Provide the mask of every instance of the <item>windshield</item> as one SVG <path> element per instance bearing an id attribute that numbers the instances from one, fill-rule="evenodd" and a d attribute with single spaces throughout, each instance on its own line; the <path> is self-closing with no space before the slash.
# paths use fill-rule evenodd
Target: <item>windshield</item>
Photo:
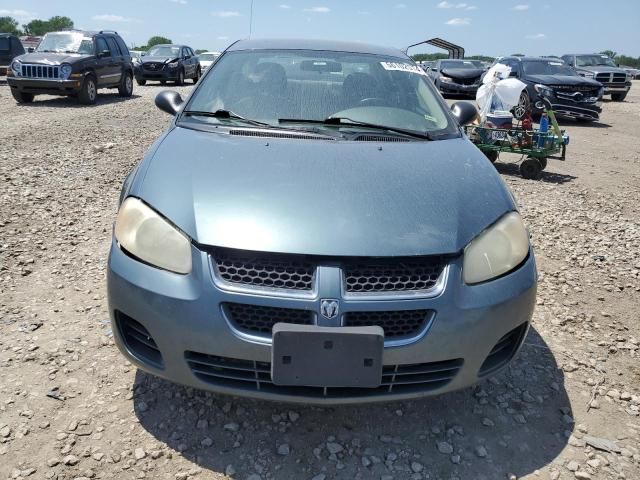
<path id="1" fill-rule="evenodd" d="M 216 54 L 209 54 L 205 53 L 199 55 L 199 60 L 204 61 L 213 61 L 220 55 Z"/>
<path id="2" fill-rule="evenodd" d="M 346 118 L 356 121 L 418 132 L 432 132 L 445 129 L 456 132 L 438 97 L 422 69 L 407 59 L 374 55 L 327 51 L 283 50 L 228 51 L 213 66 L 213 74 L 204 77 L 185 110 L 208 112 L 227 110 L 245 118 L 277 125 L 284 119 L 293 120 L 322 121 L 331 116 Z M 220 122 L 218 118 L 206 118 L 207 121 Z"/>
<path id="3" fill-rule="evenodd" d="M 168 46 L 158 46 L 154 47 L 149 50 L 147 55 L 149 56 L 172 57 L 176 57 L 180 56 L 180 47 L 176 46 Z"/>
<path id="4" fill-rule="evenodd" d="M 524 73 L 528 75 L 553 75 L 576 76 L 577 74 L 574 69 L 562 62 L 558 61 L 523 61 L 522 66 Z"/>
<path id="5" fill-rule="evenodd" d="M 465 61 L 462 60 L 458 61 L 441 61 L 441 69 L 475 69 L 479 68 L 471 61 Z"/>
<path id="6" fill-rule="evenodd" d="M 85 37 L 82 33 L 76 32 L 59 32 L 57 33 L 47 33 L 38 46 L 36 51 L 41 52 L 75 53 L 92 55 L 94 52 L 93 42 L 91 38 Z"/>
<path id="7" fill-rule="evenodd" d="M 616 63 L 609 57 L 606 55 L 583 55 L 579 56 L 576 56 L 576 66 L 580 67 L 589 66 L 606 66 L 617 67 Z"/>

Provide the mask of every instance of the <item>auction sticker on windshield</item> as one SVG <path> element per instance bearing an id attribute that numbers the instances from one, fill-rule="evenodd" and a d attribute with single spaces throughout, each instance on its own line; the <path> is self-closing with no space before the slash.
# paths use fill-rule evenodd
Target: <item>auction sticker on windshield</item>
<path id="1" fill-rule="evenodd" d="M 425 71 L 417 65 L 413 65 L 405 63 L 389 62 L 380 62 L 381 66 L 386 70 L 391 71 L 402 71 L 410 73 L 414 73 L 422 75 L 427 75 Z"/>

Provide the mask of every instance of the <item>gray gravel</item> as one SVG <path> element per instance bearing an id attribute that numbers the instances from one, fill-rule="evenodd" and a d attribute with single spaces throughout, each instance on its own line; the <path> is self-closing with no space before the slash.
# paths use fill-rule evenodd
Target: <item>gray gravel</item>
<path id="1" fill-rule="evenodd" d="M 566 163 L 551 160 L 541 181 L 523 181 L 512 164 L 497 165 L 519 202 L 536 246 L 540 275 L 538 305 L 525 347 L 509 369 L 475 387 L 436 398 L 390 404 L 324 408 L 285 405 L 224 397 L 174 385 L 137 371 L 121 357 L 112 341 L 105 296 L 105 263 L 121 180 L 167 124 L 169 118 L 152 105 L 159 86 L 136 87 L 133 99 L 123 101 L 115 94 L 102 95 L 95 107 L 78 107 L 72 100 L 42 96 L 33 105 L 16 106 L 5 86 L 0 86 L 0 352 L 0 478 L 105 479 L 361 479 L 640 479 L 640 370 L 639 366 L 640 232 L 640 81 L 635 83 L 625 103 L 606 102 L 601 124 L 565 123 L 572 139 Z M 184 94 L 193 87 L 179 87 Z"/>

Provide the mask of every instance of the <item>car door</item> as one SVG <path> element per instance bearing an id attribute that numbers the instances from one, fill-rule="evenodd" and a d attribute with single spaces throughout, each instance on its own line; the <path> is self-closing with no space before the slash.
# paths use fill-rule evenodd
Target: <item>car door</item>
<path id="1" fill-rule="evenodd" d="M 111 53 L 111 60 L 108 65 L 108 72 L 107 83 L 114 84 L 118 84 L 121 80 L 123 70 L 122 68 L 124 60 L 116 41 L 113 37 L 107 37 L 105 38 Z"/>
<path id="2" fill-rule="evenodd" d="M 108 45 L 104 37 L 100 36 L 95 37 L 96 72 L 97 79 L 96 80 L 98 86 L 102 86 L 109 83 L 108 78 L 111 61 L 111 53 Z"/>
<path id="3" fill-rule="evenodd" d="M 182 47 L 182 55 L 183 63 L 185 71 L 185 77 L 194 77 L 193 57 L 190 53 L 188 47 Z"/>

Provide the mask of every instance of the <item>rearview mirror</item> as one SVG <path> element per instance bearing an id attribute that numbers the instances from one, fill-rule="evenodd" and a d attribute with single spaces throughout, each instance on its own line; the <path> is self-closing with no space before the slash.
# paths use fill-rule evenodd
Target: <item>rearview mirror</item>
<path id="1" fill-rule="evenodd" d="M 475 106 L 471 103 L 467 101 L 460 101 L 451 105 L 451 109 L 452 113 L 457 120 L 460 126 L 468 125 L 474 121 L 478 116 L 478 111 Z"/>
<path id="2" fill-rule="evenodd" d="M 302 71 L 314 71 L 328 73 L 336 73 L 342 71 L 342 64 L 338 62 L 321 60 L 305 60 L 301 62 L 300 67 Z"/>
<path id="3" fill-rule="evenodd" d="M 32 53 L 36 50 L 32 47 L 28 47 L 27 51 L 28 53 Z"/>
<path id="4" fill-rule="evenodd" d="M 171 115 L 175 116 L 179 109 L 183 103 L 183 99 L 181 98 L 180 94 L 174 91 L 165 90 L 161 92 L 156 96 L 155 101 L 156 106 L 161 110 Z"/>

